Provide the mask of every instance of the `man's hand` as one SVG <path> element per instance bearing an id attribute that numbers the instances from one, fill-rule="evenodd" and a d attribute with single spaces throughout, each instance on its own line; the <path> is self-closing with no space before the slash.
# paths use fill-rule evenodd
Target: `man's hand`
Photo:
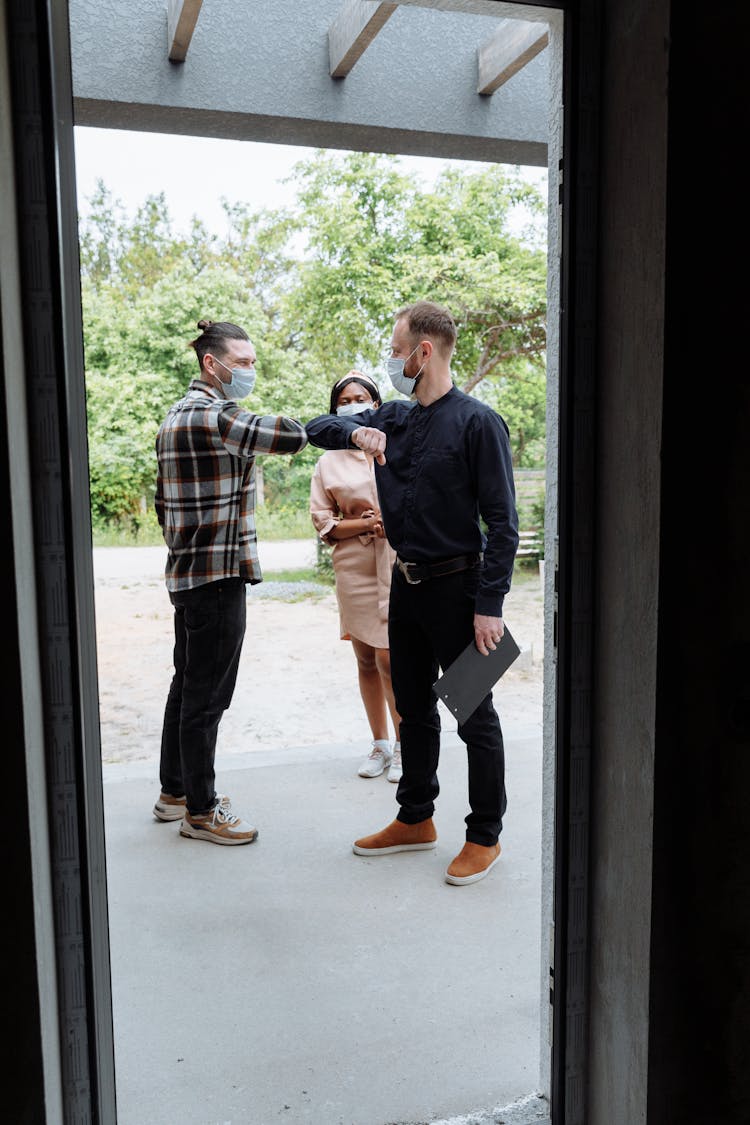
<path id="1" fill-rule="evenodd" d="M 386 463 L 385 451 L 386 443 L 386 435 L 378 429 L 370 427 L 359 427 L 351 433 L 351 441 L 362 450 L 372 454 L 377 462 L 382 465 Z"/>
<path id="2" fill-rule="evenodd" d="M 482 655 L 489 655 L 489 649 L 494 651 L 504 632 L 503 618 L 474 614 L 474 627 L 476 647 Z"/>

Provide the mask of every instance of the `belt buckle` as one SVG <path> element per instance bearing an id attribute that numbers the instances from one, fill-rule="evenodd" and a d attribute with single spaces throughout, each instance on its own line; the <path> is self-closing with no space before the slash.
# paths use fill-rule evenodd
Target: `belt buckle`
<path id="1" fill-rule="evenodd" d="M 397 564 L 408 584 L 416 585 L 421 583 L 421 579 L 415 579 L 410 577 L 408 568 L 412 565 L 416 565 L 404 562 L 398 555 L 396 559 Z"/>

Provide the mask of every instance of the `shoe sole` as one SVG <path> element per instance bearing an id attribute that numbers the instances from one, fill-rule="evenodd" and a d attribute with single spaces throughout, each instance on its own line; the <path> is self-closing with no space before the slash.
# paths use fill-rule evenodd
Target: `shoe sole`
<path id="1" fill-rule="evenodd" d="M 472 875 L 462 877 L 450 875 L 446 870 L 445 881 L 450 884 L 458 886 L 472 884 L 486 877 L 501 857 L 498 855 L 485 869 Z"/>
<path id="2" fill-rule="evenodd" d="M 391 777 L 389 773 L 387 780 L 392 783 L 398 783 L 401 779 L 401 773 L 397 776 Z"/>
<path id="3" fill-rule="evenodd" d="M 183 824 L 180 829 L 180 835 L 187 838 L 191 838 L 222 845 L 241 845 L 253 843 L 258 836 L 257 830 L 252 837 L 245 836 L 241 838 L 228 836 L 223 836 L 204 830 L 187 827 Z"/>
<path id="4" fill-rule="evenodd" d="M 183 819 L 185 812 L 184 805 L 180 810 L 173 812 L 166 812 L 154 806 L 153 814 L 156 819 L 163 822 L 170 822 Z"/>
<path id="5" fill-rule="evenodd" d="M 355 844 L 353 846 L 353 853 L 362 856 L 390 854 L 407 851 L 431 850 L 436 848 L 437 841 L 398 845 L 379 848 L 365 848 Z"/>

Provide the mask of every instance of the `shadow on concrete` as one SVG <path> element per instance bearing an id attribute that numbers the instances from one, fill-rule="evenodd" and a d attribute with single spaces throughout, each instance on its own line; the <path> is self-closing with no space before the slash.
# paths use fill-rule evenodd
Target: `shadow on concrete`
<path id="1" fill-rule="evenodd" d="M 505 728 L 508 800 L 502 860 L 485 881 L 464 888 L 445 884 L 444 869 L 463 844 L 467 789 L 465 751 L 455 732 L 444 732 L 436 817 L 439 839 L 436 851 L 367 858 L 352 855 L 352 839 L 386 825 L 396 815 L 395 786 L 384 778 L 361 780 L 351 744 L 217 757 L 217 786 L 259 830 L 259 841 L 247 847 L 223 848 L 180 837 L 177 824 L 158 823 L 150 813 L 159 788 L 155 762 L 104 766 L 104 785 L 119 1125 L 169 1125 L 186 1119 L 198 1125 L 298 1125 L 423 1125 L 445 1118 L 462 1122 L 539 1121 L 545 1110 L 537 1098 L 540 1042 L 540 884 L 542 747 L 539 724 Z M 517 1102 L 517 1116 L 496 1112 Z"/>

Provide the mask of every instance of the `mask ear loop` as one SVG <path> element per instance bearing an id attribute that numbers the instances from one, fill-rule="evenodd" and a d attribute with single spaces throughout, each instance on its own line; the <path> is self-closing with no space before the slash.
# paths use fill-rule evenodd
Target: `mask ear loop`
<path id="1" fill-rule="evenodd" d="M 414 391 L 418 383 L 422 376 L 427 360 L 428 359 L 424 359 L 422 364 L 416 376 L 414 376 Z M 418 343 L 410 354 L 407 358 L 407 361 L 421 345 Z"/>

